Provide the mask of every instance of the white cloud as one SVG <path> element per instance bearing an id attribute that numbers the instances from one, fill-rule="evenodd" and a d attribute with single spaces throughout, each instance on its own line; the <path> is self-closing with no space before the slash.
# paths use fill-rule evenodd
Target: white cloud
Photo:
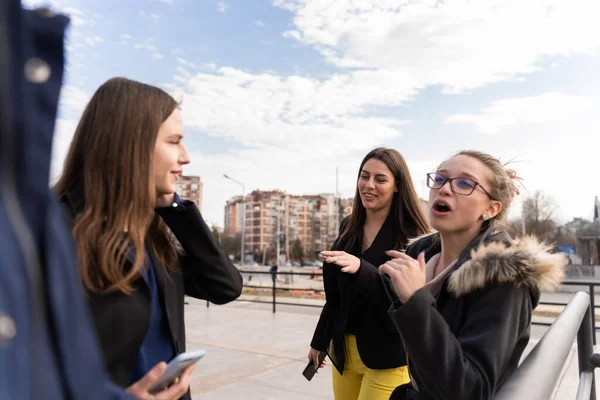
<path id="1" fill-rule="evenodd" d="M 23 0 L 22 3 L 24 7 L 31 9 L 39 7 L 46 7 L 50 6 L 52 9 L 56 10 L 60 10 L 61 6 L 59 2 L 56 0 Z"/>
<path id="2" fill-rule="evenodd" d="M 104 39 L 100 38 L 102 37 L 97 36 L 93 35 L 95 36 L 88 36 L 84 37 L 84 40 L 89 46 L 94 47 L 99 43 L 104 42 Z"/>
<path id="3" fill-rule="evenodd" d="M 173 4 L 173 0 L 159 0 L 160 2 L 165 3 L 171 5 Z"/>
<path id="4" fill-rule="evenodd" d="M 458 123 L 474 125 L 480 133 L 491 134 L 499 133 L 520 125 L 529 124 L 537 124 L 549 122 L 562 122 L 571 120 L 584 113 L 591 104 L 588 98 L 555 92 L 550 92 L 535 96 L 520 98 L 514 98 L 495 101 L 482 109 L 476 114 L 455 114 L 446 118 L 447 123 Z"/>
<path id="5" fill-rule="evenodd" d="M 370 77 L 354 76 L 337 76 L 323 82 L 316 79 L 297 76 L 281 77 L 271 73 L 251 74 L 232 68 L 221 68 L 215 73 L 200 72 L 188 77 L 182 69 L 178 69 L 175 81 L 185 86 L 172 85 L 173 92 L 183 89 L 183 109 L 185 126 L 226 139 L 243 148 L 220 155 L 196 153 L 190 171 L 201 175 L 205 182 L 205 214 L 221 223 L 222 207 L 227 197 L 233 195 L 234 188 L 221 182 L 223 173 L 236 174 L 248 187 L 265 189 L 278 187 L 297 192 L 313 192 L 334 191 L 323 168 L 329 168 L 333 177 L 336 163 L 353 162 L 353 176 L 360 160 L 369 149 L 399 137 L 405 121 L 392 118 L 369 117 L 362 114 L 369 101 L 378 101 L 379 94 L 373 92 L 361 93 L 360 81 Z M 218 166 L 227 166 L 227 172 L 223 168 Z"/>
<path id="6" fill-rule="evenodd" d="M 87 21 L 84 17 L 84 13 L 78 9 L 70 7 L 66 7 L 61 10 L 61 11 L 69 16 L 71 20 L 71 22 L 74 26 L 78 26 L 83 25 L 87 23 Z"/>
<path id="7" fill-rule="evenodd" d="M 177 66 L 176 68 L 176 72 L 180 75 L 185 76 L 183 77 L 189 78 L 192 76 L 191 73 L 184 68 L 180 66 Z"/>
<path id="8" fill-rule="evenodd" d="M 152 53 L 152 58 L 155 60 L 159 60 L 164 58 L 164 56 L 157 48 L 154 44 L 153 44 L 155 40 L 151 38 L 147 38 L 141 43 L 136 43 L 134 44 L 134 48 L 140 50 L 144 50 L 148 51 Z"/>
<path id="9" fill-rule="evenodd" d="M 62 87 L 60 95 L 61 110 L 68 110 L 80 114 L 83 110 L 89 101 L 91 96 L 84 91 L 76 87 L 70 85 L 66 85 Z"/>
<path id="10" fill-rule="evenodd" d="M 55 184 L 63 170 L 63 165 L 78 122 L 75 120 L 58 119 L 56 122 L 52 146 L 50 181 L 51 186 Z"/>
<path id="11" fill-rule="evenodd" d="M 335 165 L 341 161 L 351 163 L 353 172 L 346 177 L 351 194 L 358 162 L 370 148 L 398 139 L 405 121 L 392 118 L 373 118 L 368 115 L 374 108 L 398 106 L 410 101 L 425 88 L 438 84 L 444 93 L 460 93 L 501 81 L 516 82 L 541 69 L 543 60 L 596 51 L 600 46 L 600 27 L 595 17 L 600 9 L 600 2 L 548 0 L 544 2 L 513 0 L 491 0 L 484 2 L 461 0 L 434 1 L 392 0 L 340 0 L 333 2 L 318 0 L 274 0 L 273 5 L 293 12 L 293 27 L 283 33 L 284 37 L 312 47 L 341 72 L 322 79 L 295 75 L 279 76 L 275 73 L 252 74 L 233 68 L 221 67 L 217 71 L 200 73 L 189 78 L 177 73 L 177 89 L 185 93 L 183 103 L 185 124 L 208 134 L 231 140 L 233 151 L 220 155 L 196 153 L 190 170 L 205 177 L 206 215 L 222 216 L 222 206 L 227 197 L 235 194 L 236 188 L 222 181 L 222 172 L 230 173 L 249 187 L 266 189 L 281 187 L 296 193 L 332 191 Z M 521 123 L 538 123 L 571 118 L 577 99 L 551 94 L 518 104 L 524 112 L 509 103 L 494 103 L 477 114 L 451 116 L 447 122 L 475 124 L 480 131 L 497 132 Z M 226 164 L 228 172 L 214 167 Z"/>
<path id="12" fill-rule="evenodd" d="M 198 69 L 199 67 L 197 64 L 191 61 L 185 59 L 181 57 L 176 57 L 176 62 L 184 67 L 187 67 L 193 69 Z"/>
<path id="13" fill-rule="evenodd" d="M 151 19 L 155 22 L 156 22 L 161 18 L 159 14 L 152 12 L 153 13 L 149 12 L 143 10 L 138 13 L 138 15 L 141 17 L 147 19 Z"/>
<path id="14" fill-rule="evenodd" d="M 134 48 L 138 49 L 142 49 L 150 51 L 152 51 L 156 50 L 156 47 L 154 45 L 147 43 L 139 43 L 134 45 Z"/>
<path id="15" fill-rule="evenodd" d="M 258 26 L 259 27 L 264 27 L 265 25 L 263 21 L 259 20 L 255 20 L 254 22 L 253 20 L 254 25 Z"/>
<path id="16" fill-rule="evenodd" d="M 539 69 L 539 62 L 546 56 L 559 56 L 596 51 L 600 45 L 600 26 L 595 18 L 600 12 L 600 2 L 585 0 L 563 1 L 559 0 L 535 1 L 509 0 L 493 0 L 478 2 L 463 0 L 431 1 L 395 0 L 367 0 L 360 2 L 349 0 L 339 0 L 334 3 L 317 0 L 276 0 L 273 5 L 293 11 L 295 29 L 283 35 L 313 46 L 331 63 L 342 68 L 370 68 L 382 71 L 395 71 L 397 79 L 412 79 L 417 86 L 441 85 L 448 94 L 479 87 L 494 82 L 508 80 L 519 74 L 527 74 Z"/>
<path id="17" fill-rule="evenodd" d="M 231 9 L 231 5 L 230 5 L 224 1 L 219 1 L 217 4 L 217 11 L 222 13 L 226 12 L 230 7 Z"/>
<path id="18" fill-rule="evenodd" d="M 132 36 L 128 34 L 123 34 L 121 35 L 122 39 L 126 40 L 130 40 L 133 39 L 133 36 Z"/>

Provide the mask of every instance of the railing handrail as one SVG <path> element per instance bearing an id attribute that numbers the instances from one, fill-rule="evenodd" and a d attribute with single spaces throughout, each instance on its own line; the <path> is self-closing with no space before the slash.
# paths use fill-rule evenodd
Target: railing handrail
<path id="1" fill-rule="evenodd" d="M 322 276 L 323 274 L 320 267 L 299 267 L 281 266 L 278 268 L 318 268 L 319 271 L 308 272 L 300 271 L 284 271 L 279 269 L 275 272 L 273 272 L 278 275 L 318 276 Z M 591 285 L 600 286 L 600 279 L 578 278 L 567 278 L 562 281 L 561 285 L 578 286 L 576 285 L 586 286 Z M 238 269 L 240 273 L 259 274 L 269 274 L 273 273 L 269 270 L 258 270 Z M 271 267 L 265 266 L 260 266 L 256 268 L 269 268 Z"/>
<path id="2" fill-rule="evenodd" d="M 496 395 L 495 400 L 523 399 L 532 400 L 549 400 L 555 386 L 548 383 L 557 381 L 576 337 L 578 338 L 578 351 L 580 351 L 579 363 L 593 352 L 590 304 L 590 298 L 588 294 L 583 292 L 577 292 L 561 313 L 529 354 Z M 592 370 L 588 362 L 584 360 L 584 365 L 580 365 L 580 372 Z M 589 398 L 595 398 L 595 392 Z"/>

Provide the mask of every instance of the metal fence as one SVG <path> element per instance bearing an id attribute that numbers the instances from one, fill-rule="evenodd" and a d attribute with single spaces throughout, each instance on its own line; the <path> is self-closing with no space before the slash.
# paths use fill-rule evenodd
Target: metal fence
<path id="1" fill-rule="evenodd" d="M 285 277 L 285 282 L 294 283 L 294 277 L 310 276 L 315 278 L 322 277 L 322 272 L 307 272 L 285 271 L 279 271 L 274 274 L 270 271 L 252 270 L 240 270 L 240 273 L 248 275 L 270 275 L 272 278 L 272 284 L 268 287 L 264 285 L 253 285 L 245 282 L 244 287 L 250 289 L 263 290 L 270 290 L 271 294 L 271 298 L 269 301 L 265 300 L 244 298 L 239 300 L 258 303 L 271 304 L 275 314 L 277 305 L 313 307 L 322 307 L 322 304 L 314 304 L 298 302 L 282 301 L 277 299 L 277 292 L 304 291 L 308 291 L 316 293 L 323 293 L 324 289 L 322 287 L 316 288 L 312 287 L 280 286 L 278 279 L 280 277 Z M 600 273 L 597 279 L 568 278 L 562 282 L 563 287 L 569 289 L 566 291 L 580 291 L 585 290 L 589 295 L 592 310 L 596 310 L 600 305 L 596 305 L 595 296 L 597 290 L 596 287 L 600 285 Z M 566 303 L 562 302 L 541 301 L 540 305 L 562 306 L 566 306 Z M 552 322 L 533 321 L 533 325 L 550 326 Z M 596 323 L 596 319 L 592 317 L 592 327 L 594 334 L 599 328 Z M 594 346 L 596 343 L 596 336 L 595 333 L 592 337 Z M 589 277 L 594 276 L 587 271 Z M 590 268 L 598 269 L 598 267 L 587 267 Z"/>
<path id="2" fill-rule="evenodd" d="M 576 337 L 580 378 L 576 398 L 578 400 L 596 400 L 594 369 L 597 365 L 593 365 L 590 359 L 593 355 L 592 332 L 592 315 L 589 294 L 582 292 L 577 292 L 537 344 L 503 386 L 494 398 L 498 400 L 512 400 L 516 399 L 539 400 L 548 400 L 554 390 L 554 385 L 548 384 L 557 381 Z"/>
<path id="3" fill-rule="evenodd" d="M 596 331 L 599 329 L 596 325 L 595 311 L 598 306 L 596 306 L 595 298 L 596 286 L 600 286 L 600 281 L 587 280 L 579 279 L 570 279 L 563 281 L 562 286 L 581 288 L 586 287 L 589 298 L 590 306 L 593 311 L 591 314 L 592 339 L 594 346 L 596 343 Z M 541 305 L 545 305 L 566 306 L 566 303 L 554 302 L 540 302 Z M 536 325 L 550 326 L 553 323 L 534 321 L 533 324 Z"/>

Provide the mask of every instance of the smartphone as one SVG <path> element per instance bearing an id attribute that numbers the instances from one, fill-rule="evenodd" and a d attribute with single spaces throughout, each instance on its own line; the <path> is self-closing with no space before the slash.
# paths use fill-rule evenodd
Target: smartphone
<path id="1" fill-rule="evenodd" d="M 171 360 L 168 364 L 165 372 L 147 391 L 151 394 L 155 394 L 163 390 L 172 384 L 183 372 L 186 368 L 195 363 L 205 356 L 205 350 L 198 350 L 200 351 L 188 352 L 180 354 Z"/>
<path id="2" fill-rule="evenodd" d="M 325 358 L 327 354 L 328 353 L 321 351 L 318 358 L 319 363 L 317 367 L 315 367 L 314 362 L 314 360 L 310 360 L 302 373 L 305 378 L 309 381 L 311 381 L 318 369 L 318 366 L 320 366 Z"/>

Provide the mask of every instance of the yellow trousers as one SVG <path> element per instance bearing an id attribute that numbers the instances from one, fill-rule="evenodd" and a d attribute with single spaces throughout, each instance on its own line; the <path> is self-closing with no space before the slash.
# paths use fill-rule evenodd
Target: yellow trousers
<path id="1" fill-rule="evenodd" d="M 379 370 L 371 369 L 365 366 L 361 359 L 357 347 L 355 335 L 345 335 L 346 353 L 346 357 L 343 375 L 339 374 L 336 368 L 332 367 L 334 399 L 339 400 L 388 400 L 392 392 L 396 387 L 409 382 L 409 377 L 408 370 L 406 366 L 396 368 Z"/>

